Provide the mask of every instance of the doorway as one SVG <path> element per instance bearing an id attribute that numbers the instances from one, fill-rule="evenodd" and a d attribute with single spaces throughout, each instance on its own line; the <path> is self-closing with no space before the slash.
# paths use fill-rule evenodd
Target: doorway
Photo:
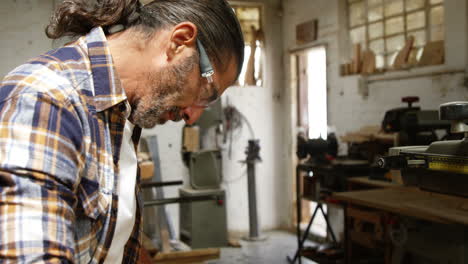
<path id="1" fill-rule="evenodd" d="M 322 45 L 295 52 L 292 67 L 296 67 L 290 71 L 296 75 L 292 78 L 296 80 L 296 96 L 295 100 L 297 104 L 297 119 L 296 132 L 302 132 L 310 138 L 322 138 L 326 140 L 328 128 L 327 119 L 327 55 L 326 46 Z M 311 228 L 311 234 L 320 237 L 326 237 L 327 234 L 326 223 L 324 216 L 318 213 Z M 306 225 L 318 203 L 302 200 L 302 213 L 301 225 Z M 298 163 L 296 160 L 294 166 Z M 326 205 L 323 209 L 326 210 Z"/>

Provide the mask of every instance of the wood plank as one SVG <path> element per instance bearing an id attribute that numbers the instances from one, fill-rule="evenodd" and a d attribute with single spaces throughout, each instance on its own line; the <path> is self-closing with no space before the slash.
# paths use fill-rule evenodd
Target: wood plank
<path id="1" fill-rule="evenodd" d="M 381 218 L 380 214 L 382 213 L 379 214 L 374 211 L 375 212 L 370 212 L 362 210 L 356 209 L 357 208 L 348 207 L 347 209 L 347 213 L 348 217 L 354 218 L 356 219 L 363 220 L 366 222 L 372 223 L 375 224 L 380 224 L 381 222 Z"/>
<path id="2" fill-rule="evenodd" d="M 393 67 L 395 69 L 399 69 L 408 64 L 408 61 L 410 53 L 414 43 L 414 36 L 409 36 L 404 47 L 403 48 L 398 54 L 394 62 Z"/>
<path id="3" fill-rule="evenodd" d="M 361 44 L 358 43 L 354 45 L 354 49 L 353 66 L 353 73 L 360 73 L 361 71 L 362 60 L 361 53 Z"/>
<path id="4" fill-rule="evenodd" d="M 421 66 L 436 65 L 445 63 L 444 62 L 445 54 L 445 50 L 444 41 L 436 41 L 434 42 L 430 42 L 425 45 L 424 49 L 419 62 L 418 65 Z"/>
<path id="5" fill-rule="evenodd" d="M 138 162 L 138 166 L 140 170 L 140 176 L 142 181 L 150 180 L 153 178 L 154 172 L 154 163 L 151 161 L 149 160 L 145 160 L 147 161 Z"/>
<path id="6" fill-rule="evenodd" d="M 377 246 L 377 244 L 374 236 L 368 233 L 360 232 L 352 230 L 349 231 L 350 240 L 352 241 L 368 248 L 375 249 Z"/>
<path id="7" fill-rule="evenodd" d="M 231 247 L 237 248 L 241 248 L 241 245 L 238 239 L 230 238 L 228 240 L 228 246 Z"/>
<path id="8" fill-rule="evenodd" d="M 153 262 L 151 256 L 147 250 L 143 247 L 140 247 L 140 251 L 139 256 L 137 263 L 140 264 L 152 264 Z"/>
<path id="9" fill-rule="evenodd" d="M 392 182 L 388 182 L 384 181 L 376 180 L 369 179 L 368 177 L 352 177 L 347 180 L 349 183 L 362 185 L 374 187 L 389 188 L 399 187 L 403 186 Z"/>
<path id="10" fill-rule="evenodd" d="M 388 141 L 393 142 L 395 134 L 391 133 L 382 133 L 381 130 L 381 126 L 365 126 L 358 130 L 359 131 L 349 132 L 339 138 L 344 142 L 347 143 L 361 143 L 369 141 L 377 140 L 382 141 Z"/>
<path id="11" fill-rule="evenodd" d="M 184 151 L 193 152 L 199 151 L 200 147 L 200 135 L 199 128 L 197 127 L 184 127 L 183 136 L 183 145 Z"/>
<path id="12" fill-rule="evenodd" d="M 168 229 L 165 227 L 160 230 L 160 238 L 162 242 L 161 245 L 161 251 L 164 253 L 170 252 L 172 249 L 170 242 L 170 238 Z"/>
<path id="13" fill-rule="evenodd" d="M 459 224 L 468 225 L 468 198 L 447 195 L 424 191 L 418 189 L 413 187 L 396 187 L 394 188 L 389 188 L 361 191 L 334 193 L 331 198 L 353 204 L 378 209 L 394 213 L 426 220 L 446 224 Z"/>
<path id="14" fill-rule="evenodd" d="M 258 32 L 255 26 L 251 26 L 250 31 L 249 31 L 251 35 L 251 39 L 250 43 L 251 51 L 248 61 L 245 75 L 244 80 L 245 78 L 245 85 L 251 86 L 255 86 L 256 84 L 255 71 L 255 56 L 256 44 Z"/>
<path id="15" fill-rule="evenodd" d="M 375 53 L 371 50 L 367 50 L 363 53 L 362 58 L 362 73 L 365 74 L 373 74 L 376 70 L 376 58 Z"/>
<path id="16" fill-rule="evenodd" d="M 208 260 L 217 259 L 220 257 L 220 249 L 216 248 L 211 248 L 209 249 L 203 249 L 187 251 L 183 251 L 164 253 L 157 254 L 153 259 L 154 262 L 160 264 L 160 263 L 167 264 L 173 264 L 178 263 L 176 264 L 195 263 L 201 263 Z"/>

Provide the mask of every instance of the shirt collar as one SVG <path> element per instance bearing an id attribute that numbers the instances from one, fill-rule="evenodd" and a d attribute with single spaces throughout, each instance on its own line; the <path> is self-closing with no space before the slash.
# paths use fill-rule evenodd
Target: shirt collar
<path id="1" fill-rule="evenodd" d="M 88 54 L 92 72 L 94 90 L 93 103 L 97 112 L 103 111 L 124 101 L 127 99 L 126 95 L 121 83 L 114 64 L 107 41 L 106 37 L 101 27 L 96 27 L 89 32 L 85 37 L 85 41 L 88 49 Z M 126 102 L 125 106 L 128 106 L 128 102 Z"/>

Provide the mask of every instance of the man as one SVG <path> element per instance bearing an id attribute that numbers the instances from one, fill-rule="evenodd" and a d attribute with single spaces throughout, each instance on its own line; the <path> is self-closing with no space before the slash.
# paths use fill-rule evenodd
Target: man
<path id="1" fill-rule="evenodd" d="M 136 169 L 135 148 L 142 128 L 150 128 L 169 120 L 178 121 L 182 119 L 189 124 L 195 122 L 205 107 L 218 98 L 226 88 L 235 82 L 241 70 L 244 44 L 240 27 L 232 10 L 224 0 L 157 0 L 142 7 L 137 0 L 64 0 L 58 7 L 46 31 L 48 37 L 81 36 L 78 40 L 42 55 L 15 69 L 6 76 L 0 86 L 0 262 L 55 263 L 135 263 L 140 249 L 141 207 Z"/>

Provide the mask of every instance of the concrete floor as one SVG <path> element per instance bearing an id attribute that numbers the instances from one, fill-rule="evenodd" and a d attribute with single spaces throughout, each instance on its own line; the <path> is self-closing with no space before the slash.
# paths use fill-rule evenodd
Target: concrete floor
<path id="1" fill-rule="evenodd" d="M 221 255 L 220 259 L 207 262 L 205 264 L 288 264 L 286 257 L 288 256 L 294 256 L 295 251 L 297 248 L 297 241 L 294 234 L 283 231 L 274 231 L 266 233 L 267 238 L 265 241 L 249 242 L 240 239 L 241 248 L 221 248 Z M 317 264 L 304 258 L 303 257 L 302 264 Z"/>

